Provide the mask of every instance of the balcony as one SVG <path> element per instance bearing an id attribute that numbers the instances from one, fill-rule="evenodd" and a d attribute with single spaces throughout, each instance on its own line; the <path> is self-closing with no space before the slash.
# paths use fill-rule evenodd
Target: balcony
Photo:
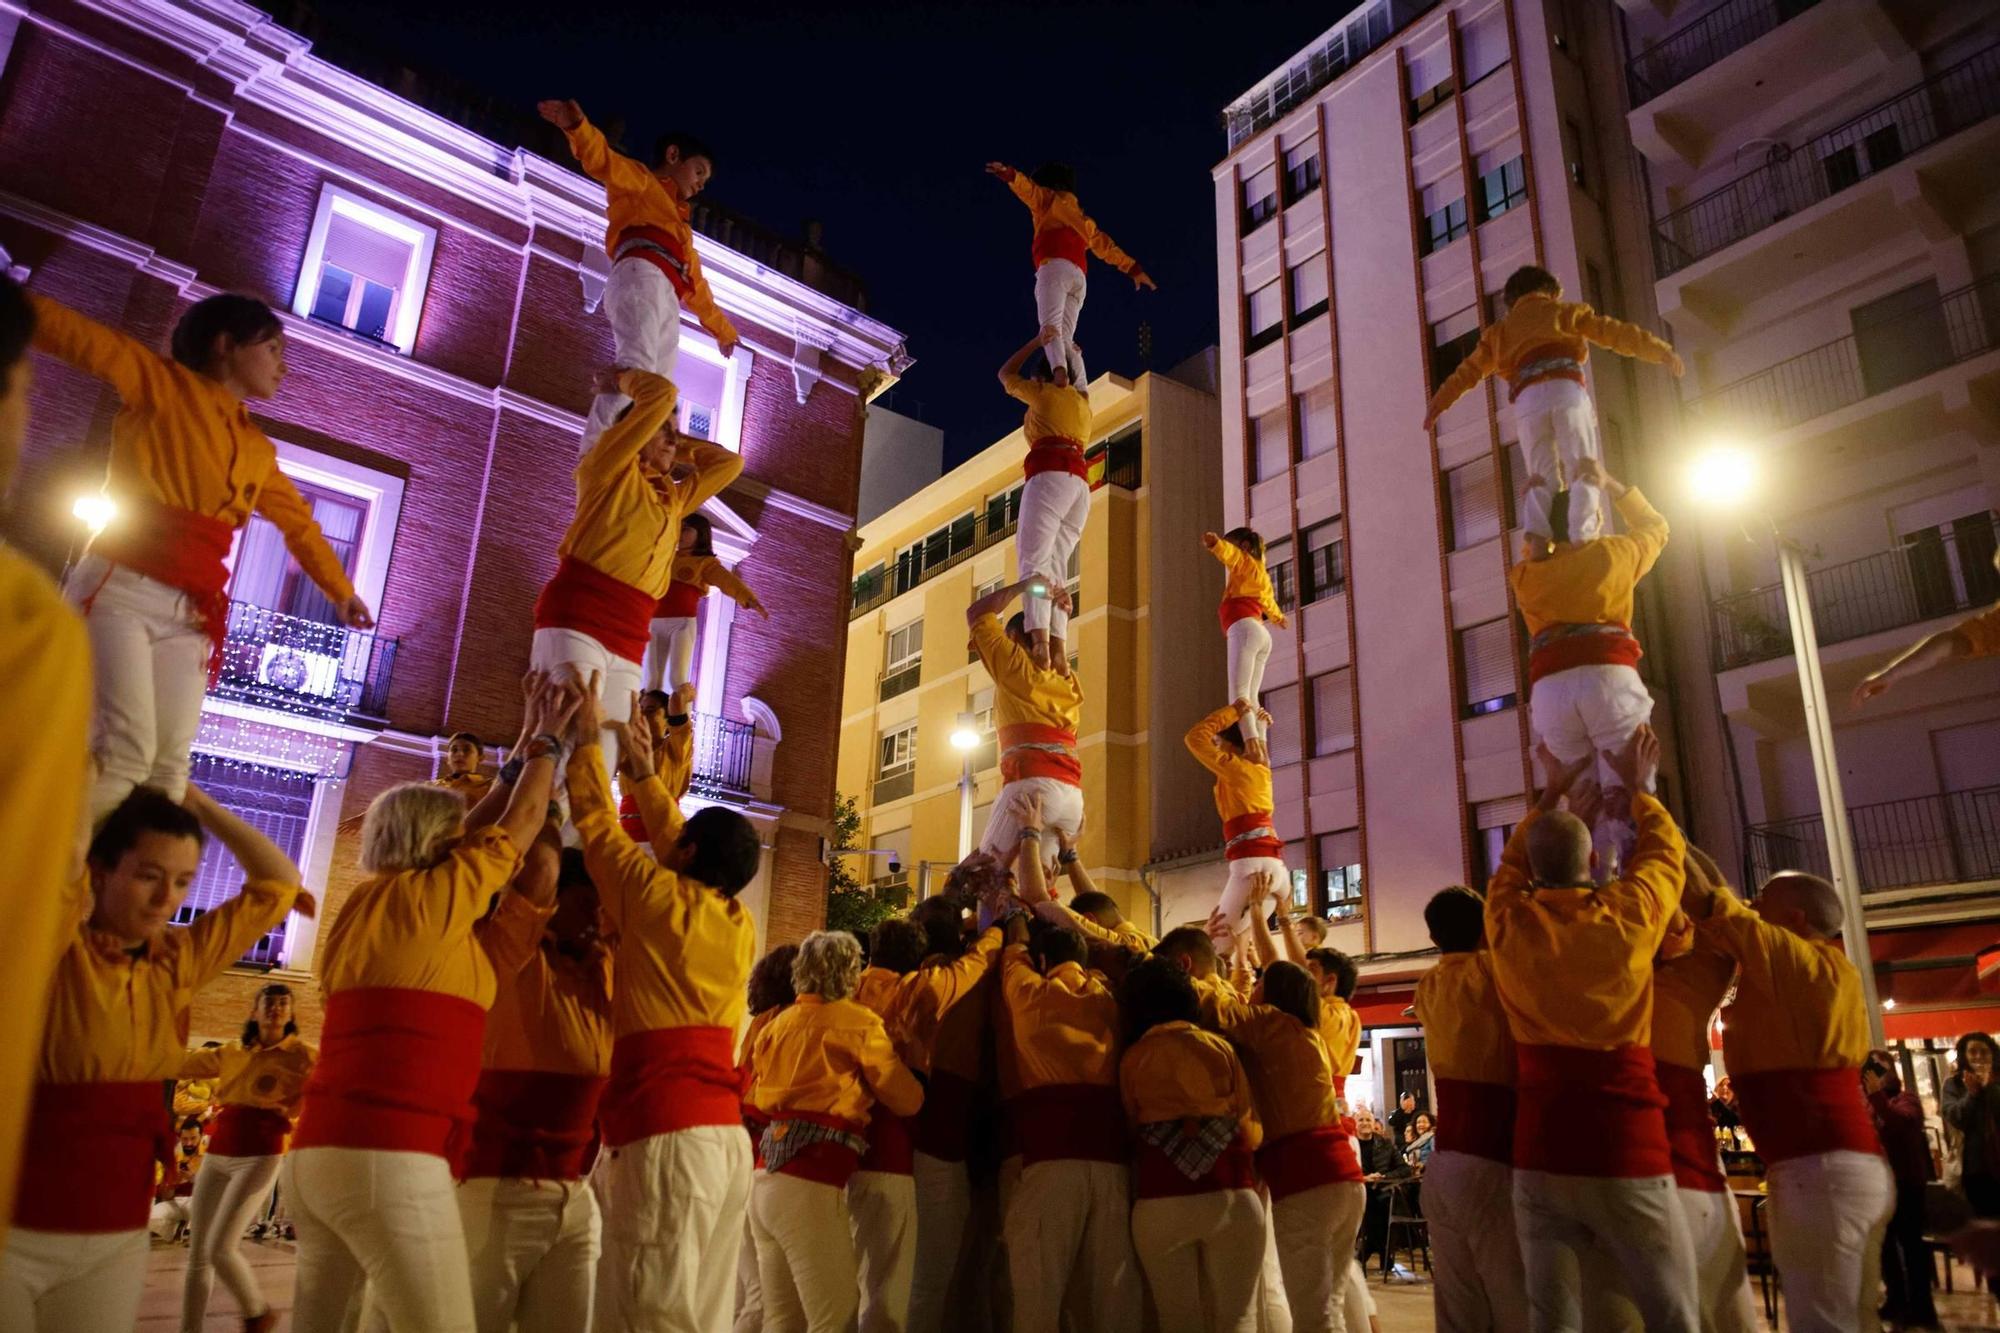
<path id="1" fill-rule="evenodd" d="M 921 674 L 921 658 L 880 674 L 878 699 L 885 702 L 918 687 Z"/>
<path id="2" fill-rule="evenodd" d="M 280 613 L 242 602 L 230 603 L 220 675 L 208 691 L 213 697 L 326 721 L 385 725 L 397 641 L 371 632 L 359 631 Z"/>
<path id="3" fill-rule="evenodd" d="M 1991 565 L 2000 523 L 1991 517 L 1942 525 L 1906 539 L 1906 546 L 1809 572 L 1807 578 L 1819 643 L 1823 647 L 1952 615 L 1969 613 L 2000 599 L 2000 576 Z M 1712 644 L 1715 670 L 1722 672 L 1791 655 L 1793 650 L 1781 585 L 1775 584 L 1716 600 L 1712 608 Z"/>
<path id="4" fill-rule="evenodd" d="M 1353 6 L 1349 13 L 1280 71 L 1225 109 L 1223 118 L 1230 150 L 1269 127 L 1329 84 L 1404 27 L 1435 6 L 1438 0 L 1376 0 Z"/>
<path id="5" fill-rule="evenodd" d="M 1817 4 L 1820 0 L 1730 0 L 1675 31 L 1627 62 L 1627 75 L 1631 106 L 1639 107 L 1696 75 Z"/>
<path id="6" fill-rule="evenodd" d="M 2000 879 L 2000 785 L 1850 808 L 1848 812 L 1864 892 L 1873 893 L 1924 886 L 1960 885 Z M 1802 870 L 1825 877 L 1830 873 L 1822 818 L 1817 815 L 1751 826 L 1748 831 L 1747 858 L 1748 882 L 1753 889 L 1778 870 Z"/>
<path id="7" fill-rule="evenodd" d="M 742 798 L 750 795 L 755 729 L 752 725 L 708 714 L 694 714 L 695 731 L 690 791 L 699 796 L 714 798 Z"/>
<path id="8" fill-rule="evenodd" d="M 877 807 L 889 802 L 909 797 L 914 793 L 914 765 L 880 776 L 874 784 L 871 796 L 871 805 Z"/>

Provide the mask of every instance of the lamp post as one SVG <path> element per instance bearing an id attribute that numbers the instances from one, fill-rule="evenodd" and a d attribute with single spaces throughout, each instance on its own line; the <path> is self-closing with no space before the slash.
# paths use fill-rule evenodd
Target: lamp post
<path id="1" fill-rule="evenodd" d="M 981 739 L 972 713 L 960 712 L 949 738 L 951 746 L 961 755 L 961 773 L 959 781 L 959 807 L 958 858 L 961 862 L 970 854 L 972 847 L 973 776 L 972 757 Z"/>
<path id="2" fill-rule="evenodd" d="M 1858 975 L 1873 1045 L 1881 1047 L 1886 1040 L 1869 945 L 1859 870 L 1838 765 L 1836 749 L 1802 548 L 1779 529 L 1774 519 L 1766 512 L 1762 521 L 1769 527 L 1778 559 L 1782 589 L 1801 692 L 1805 725 L 1826 840 L 1830 877 L 1843 905 L 1843 942 Z M 1744 507 L 1758 488 L 1755 461 L 1741 449 L 1715 448 L 1697 459 L 1691 475 L 1691 489 L 1697 497 L 1719 509 Z"/>

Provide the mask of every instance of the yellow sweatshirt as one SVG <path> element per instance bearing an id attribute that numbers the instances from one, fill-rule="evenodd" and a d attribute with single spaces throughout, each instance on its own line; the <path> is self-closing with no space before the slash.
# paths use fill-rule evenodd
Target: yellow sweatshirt
<path id="1" fill-rule="evenodd" d="M 208 1100 L 221 1105 L 247 1106 L 280 1112 L 290 1119 L 297 1119 L 305 1085 L 317 1056 L 317 1048 L 294 1033 L 271 1046 L 245 1047 L 240 1041 L 188 1053 L 177 1076 L 182 1079 L 211 1079 L 215 1082 Z"/>
<path id="2" fill-rule="evenodd" d="M 1087 392 L 1078 387 L 1063 387 L 1014 375 L 1006 378 L 1006 392 L 1027 406 L 1022 431 L 1030 446 L 1049 439 L 1067 441 L 1081 449 L 1090 443 L 1093 425 L 1093 416 Z"/>
<path id="3" fill-rule="evenodd" d="M 913 1116 L 923 1104 L 923 1087 L 898 1057 L 879 1016 L 854 1000 L 826 1001 L 819 995 L 801 995 L 760 1033 L 750 1056 L 755 1079 L 746 1101 L 773 1120 L 802 1114 L 831 1117 L 858 1129 L 867 1122 L 870 1108 L 879 1101 L 891 1114 Z"/>
<path id="4" fill-rule="evenodd" d="M 1508 569 L 1508 578 L 1530 638 L 1553 625 L 1632 624 L 1635 586 L 1655 564 L 1668 539 L 1668 524 L 1636 487 L 1627 489 L 1615 504 L 1629 531 L 1559 548 L 1548 558 L 1517 563 Z"/>
<path id="5" fill-rule="evenodd" d="M 1232 619 L 1247 617 L 1232 614 L 1232 604 L 1238 604 L 1243 611 L 1250 612 L 1253 603 L 1255 614 L 1268 621 L 1282 622 L 1285 618 L 1264 562 L 1227 539 L 1219 538 L 1208 550 L 1226 569 L 1226 581 L 1223 599 L 1224 629 Z"/>
<path id="6" fill-rule="evenodd" d="M 1511 383 L 1523 367 L 1549 358 L 1564 358 L 1581 364 L 1587 361 L 1591 343 L 1618 353 L 1657 364 L 1668 364 L 1674 354 L 1670 344 L 1636 325 L 1598 314 L 1585 304 L 1560 301 L 1544 293 L 1533 293 L 1514 303 L 1503 319 L 1487 327 L 1477 344 L 1431 398 L 1430 412 L 1438 415 L 1489 375 L 1497 374 Z"/>
<path id="7" fill-rule="evenodd" d="M 1136 1126 L 1168 1121 L 1232 1116 L 1238 1119 L 1242 1146 L 1254 1150 L 1264 1139 L 1247 1074 L 1227 1039 L 1184 1022 L 1170 1022 L 1151 1028 L 1123 1055 L 1120 1065 L 1121 1091 L 1129 1122 Z"/>
<path id="8" fill-rule="evenodd" d="M 1030 209 L 1034 230 L 1032 253 L 1036 268 L 1050 259 L 1061 258 L 1084 267 L 1087 253 L 1095 253 L 1100 260 L 1131 276 L 1143 272 L 1137 262 L 1119 248 L 1082 209 L 1075 193 L 1048 189 L 1035 183 L 1028 175 L 1009 169 L 1003 178 L 1011 191 Z"/>
<path id="9" fill-rule="evenodd" d="M 1214 797 L 1216 808 L 1225 825 L 1249 815 L 1270 815 L 1274 808 L 1271 768 L 1231 753 L 1222 746 L 1217 736 L 1239 719 L 1238 709 L 1233 703 L 1211 713 L 1189 730 L 1184 739 L 1189 752 L 1215 776 Z"/>

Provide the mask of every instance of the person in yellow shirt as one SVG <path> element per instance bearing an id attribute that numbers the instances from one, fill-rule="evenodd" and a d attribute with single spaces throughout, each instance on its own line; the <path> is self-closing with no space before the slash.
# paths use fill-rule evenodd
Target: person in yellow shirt
<path id="1" fill-rule="evenodd" d="M 275 982 L 260 989 L 239 1041 L 190 1053 L 181 1067 L 180 1077 L 214 1079 L 219 1107 L 209 1125 L 207 1166 L 197 1179 L 189 1208 L 189 1256 L 183 1284 L 182 1328 L 201 1330 L 215 1279 L 219 1275 L 250 1330 L 275 1328 L 276 1319 L 239 1247 L 255 1212 L 270 1198 L 286 1142 L 303 1097 L 304 1086 L 317 1059 L 317 1047 L 300 1037 L 293 1017 L 294 999 L 290 987 Z"/>
<path id="2" fill-rule="evenodd" d="M 1254 888 L 1263 876 L 1288 883 L 1289 873 L 1283 860 L 1284 844 L 1275 830 L 1271 772 L 1266 749 L 1262 760 L 1253 757 L 1246 739 L 1245 719 L 1253 712 L 1268 720 L 1268 715 L 1241 697 L 1197 722 L 1183 738 L 1191 755 L 1214 775 L 1214 801 L 1222 823 L 1228 877 L 1208 927 L 1226 950 L 1233 945 L 1246 908 L 1261 907 Z"/>
<path id="3" fill-rule="evenodd" d="M 966 611 L 972 646 L 995 686 L 995 717 L 1003 784 L 993 804 L 978 850 L 1011 865 L 1019 840 L 1018 797 L 1037 796 L 1045 832 L 1041 857 L 1055 859 L 1055 829 L 1075 835 L 1083 821 L 1082 767 L 1076 750 L 1083 703 L 1082 685 L 1073 674 L 1036 665 L 1024 611 L 1015 613 L 1003 628 L 998 613 L 1041 581 L 1057 606 L 1069 607 L 1066 585 L 1029 578 L 1005 585 L 974 601 Z"/>
<path id="4" fill-rule="evenodd" d="M 1529 1307 L 1513 1213 L 1514 1049 L 1484 941 L 1484 901 L 1468 888 L 1453 885 L 1432 896 L 1424 911 L 1429 936 L 1440 951 L 1439 962 L 1417 982 L 1413 1007 L 1424 1031 L 1438 1114 L 1435 1147 L 1424 1169 L 1422 1203 L 1433 1251 L 1434 1313 L 1438 1328 L 1463 1333 L 1497 1333 L 1529 1327 Z"/>
<path id="5" fill-rule="evenodd" d="M 669 694 L 658 690 L 642 691 L 637 697 L 638 720 L 628 723 L 627 731 L 635 737 L 645 737 L 653 755 L 653 770 L 676 806 L 685 798 L 692 782 L 694 723 L 692 712 L 694 687 L 690 684 Z M 635 842 L 650 846 L 650 834 L 639 807 L 635 783 L 627 781 L 621 789 L 618 811 L 621 826 Z"/>
<path id="6" fill-rule="evenodd" d="M 845 1187 L 860 1280 L 859 1333 L 897 1333 L 907 1326 L 917 1229 L 913 1141 L 908 1123 L 879 1103 L 871 1108 L 865 1135 L 868 1147 Z M 918 972 L 928 951 L 926 930 L 906 917 L 892 917 L 877 924 L 870 933 L 868 963 L 858 980 L 853 999 L 881 1018 L 901 1058 L 913 1068 L 924 1067 L 904 1022 L 904 1011 L 917 992 Z"/>
<path id="7" fill-rule="evenodd" d="M 1022 429 L 1028 444 L 1017 527 L 1017 575 L 1030 584 L 1022 603 L 1035 666 L 1068 675 L 1068 607 L 1057 607 L 1046 589 L 1068 583 L 1067 571 L 1087 523 L 1092 495 L 1085 452 L 1091 440 L 1093 418 L 1086 385 L 1077 380 L 1063 385 L 1021 375 L 1027 357 L 1053 335 L 1048 329 L 1018 350 L 997 372 L 1003 390 L 1027 406 Z"/>
<path id="8" fill-rule="evenodd" d="M 1724 1053 L 1744 1123 L 1764 1161 L 1770 1202 L 1772 1256 L 1781 1276 L 1791 1328 L 1830 1331 L 1872 1326 L 1880 1296 L 1880 1248 L 1896 1200 L 1893 1179 L 1861 1087 L 1860 1071 L 1872 1046 L 1859 974 L 1842 949 L 1843 905 L 1833 884 L 1804 872 L 1782 871 L 1765 881 L 1752 907 L 1729 893 L 1717 866 L 1705 860 L 1704 874 L 1690 881 L 1686 912 L 1698 922 L 1699 939 L 1735 960 L 1740 974 L 1724 1027 Z"/>
<path id="9" fill-rule="evenodd" d="M 1203 533 L 1203 544 L 1224 567 L 1227 579 L 1218 617 L 1227 643 L 1229 699 L 1241 706 L 1239 718 L 1246 753 L 1256 761 L 1269 765 L 1265 730 L 1268 715 L 1258 706 L 1263 678 L 1271 650 L 1271 640 L 1266 621 L 1283 629 L 1288 623 L 1264 564 L 1264 540 L 1253 528 L 1239 527 L 1220 535 Z"/>
<path id="10" fill-rule="evenodd" d="M 762 1135 L 763 1173 L 757 1177 L 751 1211 L 768 1327 L 835 1333 L 855 1326 L 859 1304 L 859 1277 L 844 1189 L 866 1147 L 864 1133 L 870 1108 L 878 1101 L 895 1115 L 914 1115 L 924 1100 L 924 1089 L 898 1055 L 878 1015 L 851 998 L 862 967 L 858 942 L 846 932 L 815 931 L 800 944 L 792 975 L 797 1000 L 761 1033 L 753 1050 L 754 1080 L 748 1100 L 769 1122 Z"/>
<path id="11" fill-rule="evenodd" d="M 70 574 L 65 592 L 84 612 L 96 663 L 91 751 L 99 765 L 89 804 L 94 823 L 142 782 L 177 798 L 187 778 L 203 695 L 219 665 L 229 615 L 227 559 L 234 534 L 257 512 L 276 525 L 301 568 L 326 595 L 344 625 L 368 630 L 375 622 L 295 486 L 279 468 L 275 448 L 252 420 L 244 399 L 272 399 L 286 376 L 282 324 L 269 307 L 249 297 L 226 294 L 203 299 L 183 313 L 172 334 L 172 360 L 50 299 L 30 294 L 36 313 L 34 346 L 110 386 L 123 404 L 114 424 L 104 492 L 117 510 Z"/>
<path id="12" fill-rule="evenodd" d="M 644 663 L 643 688 L 652 692 L 664 686 L 675 693 L 692 684 L 698 614 L 701 601 L 711 589 L 719 589 L 739 606 L 769 620 L 769 614 L 753 590 L 714 555 L 711 520 L 699 513 L 687 513 L 681 521 L 669 585 L 656 606 L 650 626 L 650 641 Z"/>
<path id="13" fill-rule="evenodd" d="M 191 998 L 291 911 L 311 916 L 315 898 L 299 888 L 299 870 L 268 839 L 191 784 L 178 804 L 153 788 L 138 787 L 100 824 L 86 859 L 87 872 L 64 895 L 70 937 L 55 969 L 34 1079 L 26 1152 L 13 1201 L 13 1226 L 0 1257 L 0 1305 L 9 1333 L 54 1333 L 133 1327 L 145 1278 L 156 1163 L 171 1135 L 162 1090 L 182 1067 Z M 235 858 L 247 878 L 236 896 L 202 913 L 185 929 L 170 926 L 196 876 L 206 836 L 214 836 Z"/>
<path id="14" fill-rule="evenodd" d="M 604 248 L 613 261 L 601 302 L 614 334 L 614 364 L 672 379 L 677 362 L 684 305 L 713 338 L 725 360 L 733 357 L 739 335 L 715 301 L 695 250 L 690 201 L 713 179 L 714 155 L 706 144 L 683 132 L 660 135 L 651 167 L 615 151 L 574 100 L 551 99 L 537 104 L 541 117 L 563 131 L 583 172 L 606 186 L 608 223 Z M 585 444 L 606 430 L 628 401 L 629 387 L 601 386 L 586 423 Z"/>
<path id="15" fill-rule="evenodd" d="M 1956 659 L 2000 656 L 2000 603 L 1951 627 L 1927 636 L 1863 679 L 1855 688 L 1852 701 L 1857 708 L 1910 678 Z M 2000 551 L 1993 558 L 1996 570 L 2000 570 Z"/>
<path id="16" fill-rule="evenodd" d="M 466 799 L 468 807 L 478 804 L 493 783 L 492 775 L 482 769 L 483 745 L 474 733 L 462 731 L 453 734 L 447 742 L 444 772 L 434 780 L 434 784 L 457 792 Z"/>
<path id="17" fill-rule="evenodd" d="M 1427 433 L 1452 404 L 1491 374 L 1506 381 L 1516 431 L 1528 465 L 1521 520 L 1529 532 L 1557 541 L 1564 536 L 1552 527 L 1551 505 L 1556 492 L 1567 487 L 1569 537 L 1581 541 L 1596 537 L 1604 522 L 1596 485 L 1580 473 L 1583 460 L 1600 458 L 1595 410 L 1585 386 L 1584 370 L 1592 343 L 1619 354 L 1668 367 L 1677 379 L 1684 373 L 1684 364 L 1668 343 L 1638 326 L 1598 314 L 1586 304 L 1562 301 L 1562 285 L 1548 270 L 1529 264 L 1512 272 L 1503 288 L 1506 316 L 1483 331 L 1477 344 L 1432 396 L 1423 425 Z"/>
<path id="18" fill-rule="evenodd" d="M 762 1173 L 763 1163 L 757 1153 L 766 1120 L 747 1100 L 755 1072 L 752 1053 L 760 1033 L 796 1000 L 790 973 L 799 948 L 795 943 L 773 947 L 754 966 L 745 991 L 749 1020 L 738 1048 L 738 1072 L 744 1127 L 751 1145 L 756 1171 Z M 746 1207 L 735 1278 L 735 1329 L 760 1330 L 764 1327 L 764 1306 L 754 1235 Z"/>
<path id="19" fill-rule="evenodd" d="M 1582 1274 L 1601 1255 L 1615 1266 L 1648 1328 L 1691 1331 L 1699 1326 L 1693 1253 L 1684 1215 L 1677 1205 L 1662 1096 L 1652 1057 L 1653 961 L 1679 902 L 1683 880 L 1681 833 L 1660 803 L 1644 791 L 1658 762 L 1658 740 L 1646 726 L 1613 764 L 1635 796 L 1639 843 L 1622 877 L 1599 888 L 1592 873 L 1589 831 L 1577 817 L 1554 808 L 1587 765 L 1564 768 L 1543 756 L 1547 780 L 1536 809 L 1517 827 L 1489 886 L 1484 917 L 1490 964 L 1516 1049 L 1517 1077 L 1513 1198 L 1534 1331 L 1583 1328 Z M 1593 1127 L 1587 1136 L 1570 1132 L 1579 1123 Z"/>

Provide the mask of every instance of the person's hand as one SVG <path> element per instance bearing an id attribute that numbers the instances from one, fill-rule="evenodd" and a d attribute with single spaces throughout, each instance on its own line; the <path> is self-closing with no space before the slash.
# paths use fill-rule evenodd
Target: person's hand
<path id="1" fill-rule="evenodd" d="M 638 691 L 632 691 L 630 698 L 629 714 L 624 722 L 612 724 L 618 739 L 621 768 L 635 785 L 655 775 L 656 771 L 649 727 L 641 712 Z"/>
<path id="2" fill-rule="evenodd" d="M 1142 269 L 1135 268 L 1130 275 L 1136 290 L 1158 290 L 1156 282 Z"/>
<path id="3" fill-rule="evenodd" d="M 1677 379 L 1682 378 L 1685 373 L 1685 364 L 1679 353 L 1670 353 L 1669 359 L 1666 364 L 1672 376 Z"/>
<path id="4" fill-rule="evenodd" d="M 1289 621 L 1286 615 L 1281 612 L 1273 618 L 1271 623 L 1280 629 L 1287 629 L 1289 626 Z"/>
<path id="5" fill-rule="evenodd" d="M 570 738 L 573 745 L 599 744 L 604 721 L 600 700 L 601 674 L 593 670 L 586 675 L 573 664 L 569 669 L 574 685 L 582 692 L 571 721 Z"/>
<path id="6" fill-rule="evenodd" d="M 1054 324 L 1047 324 L 1040 327 L 1033 341 L 1034 345 L 1044 347 L 1058 339 L 1061 330 Z"/>
<path id="7" fill-rule="evenodd" d="M 375 628 L 376 622 L 366 601 L 357 594 L 348 598 L 340 604 L 337 614 L 342 624 L 350 629 L 369 630 Z"/>
<path id="8" fill-rule="evenodd" d="M 563 735 L 583 700 L 583 692 L 569 680 L 549 675 L 545 680 L 538 702 L 538 721 L 533 734 Z"/>
<path id="9" fill-rule="evenodd" d="M 1657 735 L 1650 726 L 1642 724 L 1634 732 L 1627 744 L 1617 752 L 1603 751 L 1602 758 L 1622 781 L 1627 791 L 1634 793 L 1649 789 L 1657 771 L 1661 750 Z"/>
<path id="10" fill-rule="evenodd" d="M 1266 766 L 1270 766 L 1270 756 L 1267 742 L 1261 738 L 1246 739 L 1245 746 L 1245 755 L 1251 762 Z"/>
<path id="11" fill-rule="evenodd" d="M 1017 793 L 1011 800 L 1009 807 L 1023 833 L 1030 832 L 1041 833 L 1043 829 L 1042 798 L 1039 792 L 1027 791 Z"/>
<path id="12" fill-rule="evenodd" d="M 316 896 L 309 890 L 300 887 L 295 896 L 292 911 L 304 919 L 316 919 L 318 904 Z"/>
<path id="13" fill-rule="evenodd" d="M 1075 850 L 1076 839 L 1081 836 L 1081 823 L 1074 836 L 1059 825 L 1053 827 L 1052 831 L 1057 843 L 1059 853 L 1065 856 L 1072 854 Z"/>
<path id="14" fill-rule="evenodd" d="M 621 379 L 626 368 L 616 366 L 600 367 L 592 373 L 591 386 L 594 393 L 600 395 L 621 393 Z"/>
<path id="15" fill-rule="evenodd" d="M 217 808 L 216 802 L 196 783 L 189 781 L 186 785 L 180 805 L 206 826 L 208 813 Z"/>
<path id="16" fill-rule="evenodd" d="M 1968 1067 L 1961 1069 L 1960 1073 L 1964 1086 L 1969 1093 L 1976 1093 L 1983 1089 L 1988 1081 L 1988 1076 Z"/>
<path id="17" fill-rule="evenodd" d="M 718 342 L 718 351 L 725 361 L 732 360 L 739 345 L 739 339 L 732 339 L 726 342 Z"/>
<path id="18" fill-rule="evenodd" d="M 1868 675 L 1858 683 L 1850 697 L 1854 706 L 1859 707 L 1867 702 L 1887 692 L 1893 684 L 1893 678 L 1888 669 Z"/>
<path id="19" fill-rule="evenodd" d="M 755 612 L 767 622 L 770 618 L 770 614 L 766 608 L 756 596 L 752 594 L 745 608 Z"/>
<path id="20" fill-rule="evenodd" d="M 1574 481 L 1603 485 L 1609 478 L 1601 459 L 1586 456 L 1577 463 Z"/>
<path id="21" fill-rule="evenodd" d="M 1539 488 L 1547 488 L 1549 483 L 1541 474 L 1532 472 L 1525 478 L 1523 486 L 1524 491 Z"/>
<path id="22" fill-rule="evenodd" d="M 1048 594 L 1053 605 L 1067 614 L 1074 608 L 1066 583 L 1057 579 L 1045 579 L 1049 592 Z"/>
<path id="23" fill-rule="evenodd" d="M 1864 1092 L 1872 1095 L 1883 1087 L 1885 1081 L 1883 1077 L 1865 1066 L 1861 1072 L 1861 1079 Z"/>
<path id="24" fill-rule="evenodd" d="M 1002 179 L 1006 179 L 1014 174 L 1011 168 L 999 161 L 990 161 L 985 166 L 985 171 L 989 174 Z"/>
<path id="25" fill-rule="evenodd" d="M 550 99 L 538 102 L 537 110 L 542 119 L 565 131 L 571 130 L 582 124 L 584 117 L 577 101 L 564 99 Z"/>
<path id="26" fill-rule="evenodd" d="M 1269 710 L 1259 706 L 1254 710 L 1261 721 L 1267 728 L 1274 723 L 1274 716 Z"/>
<path id="27" fill-rule="evenodd" d="M 179 1171 L 178 1162 L 173 1171 L 163 1171 L 153 1191 L 153 1198 L 155 1203 L 166 1203 L 173 1199 Z"/>
<path id="28" fill-rule="evenodd" d="M 1019 944 L 1024 946 L 1030 938 L 1029 917 L 1024 913 L 1016 913 L 1008 918 L 1004 927 L 1004 940 L 1009 945 Z"/>
<path id="29" fill-rule="evenodd" d="M 1595 761 L 1593 756 L 1587 755 L 1572 763 L 1565 764 L 1543 743 L 1537 746 L 1537 758 L 1544 780 L 1542 803 L 1545 808 L 1553 808 L 1555 801 L 1560 799 L 1592 765 Z"/>

